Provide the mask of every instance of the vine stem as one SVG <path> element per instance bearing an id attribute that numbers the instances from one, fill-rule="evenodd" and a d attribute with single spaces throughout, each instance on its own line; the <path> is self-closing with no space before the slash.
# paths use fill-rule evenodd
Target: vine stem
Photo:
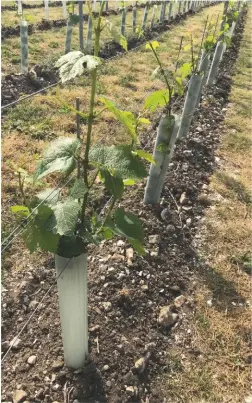
<path id="1" fill-rule="evenodd" d="M 168 105 L 169 117 L 171 114 L 171 102 L 172 92 L 171 87 L 169 83 L 165 73 L 161 62 L 159 58 L 157 53 L 152 45 L 152 44 L 150 41 L 149 44 L 157 61 L 160 68 L 162 74 L 165 80 L 169 93 L 169 101 Z"/>
<path id="2" fill-rule="evenodd" d="M 103 220 L 100 228 L 97 233 L 98 234 L 100 233 L 105 224 L 113 209 L 116 202 L 116 198 L 114 197 L 113 196 L 112 201 L 105 216 Z"/>
<path id="3" fill-rule="evenodd" d="M 94 110 L 96 90 L 97 80 L 97 68 L 91 73 L 92 79 L 92 83 L 90 101 L 89 113 L 88 120 L 88 125 L 86 143 L 84 158 L 83 167 L 83 172 L 84 182 L 87 188 L 89 188 L 88 179 L 89 152 L 91 143 L 91 138 L 94 116 Z M 97 25 L 95 29 L 95 37 L 94 56 L 98 58 L 100 41 L 101 27 L 101 19 L 102 13 L 106 2 L 103 1 L 100 8 Z M 88 191 L 84 196 L 82 207 L 81 220 L 83 224 L 88 198 Z"/>

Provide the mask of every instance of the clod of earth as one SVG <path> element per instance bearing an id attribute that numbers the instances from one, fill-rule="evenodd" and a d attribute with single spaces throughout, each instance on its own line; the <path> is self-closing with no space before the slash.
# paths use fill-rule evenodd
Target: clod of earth
<path id="1" fill-rule="evenodd" d="M 38 358 L 34 355 L 33 355 L 29 357 L 27 361 L 29 363 L 27 364 L 34 365 L 36 363 L 37 359 Z"/>
<path id="2" fill-rule="evenodd" d="M 27 396 L 27 393 L 23 390 L 16 390 L 13 394 L 13 403 L 19 403 L 23 401 Z"/>
<path id="3" fill-rule="evenodd" d="M 171 312 L 171 310 L 170 306 L 166 306 L 162 308 L 161 307 L 160 313 L 158 319 L 158 325 L 159 323 L 162 327 L 167 328 L 173 325 L 178 319 L 178 314 Z"/>

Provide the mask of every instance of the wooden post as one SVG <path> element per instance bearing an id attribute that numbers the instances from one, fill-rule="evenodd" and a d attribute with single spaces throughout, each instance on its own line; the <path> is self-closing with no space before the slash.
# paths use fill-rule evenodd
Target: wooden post
<path id="1" fill-rule="evenodd" d="M 57 285 L 59 297 L 59 306 L 63 342 L 65 366 L 75 369 L 78 369 L 84 366 L 88 356 L 88 290 L 87 273 L 88 269 L 87 254 L 83 254 L 79 256 L 71 259 L 56 255 L 55 256 L 55 262 L 57 277 Z"/>
<path id="2" fill-rule="evenodd" d="M 27 73 L 28 71 L 28 28 L 27 21 L 23 20 L 21 20 L 20 30 L 21 50 L 21 72 L 23 73 Z"/>

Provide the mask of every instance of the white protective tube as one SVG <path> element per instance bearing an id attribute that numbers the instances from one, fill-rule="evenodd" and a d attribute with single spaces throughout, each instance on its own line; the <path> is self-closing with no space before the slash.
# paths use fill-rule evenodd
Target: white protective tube
<path id="1" fill-rule="evenodd" d="M 67 7 L 66 2 L 66 0 L 62 0 L 62 5 L 63 11 L 62 9 L 63 13 L 63 17 L 66 18 L 68 17 Z"/>
<path id="2" fill-rule="evenodd" d="M 175 143 L 176 142 L 177 134 L 180 124 L 180 117 L 175 115 L 170 117 L 166 115 L 161 118 L 157 131 L 157 135 L 154 149 L 153 153 L 153 157 L 155 161 L 155 164 L 151 164 L 148 178 L 145 190 L 144 203 L 153 205 L 158 203 L 160 199 L 164 184 L 167 169 L 172 157 Z"/>
<path id="3" fill-rule="evenodd" d="M 198 97 L 195 107 L 196 108 L 198 108 L 200 101 L 203 88 L 206 82 L 208 69 L 209 68 L 210 58 L 210 54 L 203 50 L 202 53 L 198 69 L 202 75 L 202 79 Z"/>
<path id="4" fill-rule="evenodd" d="M 28 28 L 27 21 L 23 20 L 21 20 L 20 29 L 21 50 L 21 72 L 23 73 L 27 73 L 28 71 Z"/>
<path id="5" fill-rule="evenodd" d="M 83 254 L 79 256 L 71 259 L 55 255 L 55 262 L 57 277 L 57 283 L 59 298 L 59 305 L 63 342 L 65 366 L 76 369 L 83 367 L 88 357 L 88 294 L 87 271 L 88 264 L 87 261 L 87 254 Z"/>
<path id="6" fill-rule="evenodd" d="M 200 75 L 195 74 L 191 78 L 186 97 L 182 114 L 181 123 L 178 134 L 179 139 L 180 138 L 186 136 L 189 130 L 193 116 L 193 115 L 198 98 L 201 85 L 203 77 Z"/>
<path id="7" fill-rule="evenodd" d="M 220 63 L 224 48 L 224 43 L 219 41 L 218 42 L 216 46 L 213 58 L 208 76 L 206 84 L 208 86 L 212 86 L 216 77 L 218 71 L 219 63 Z"/>
<path id="8" fill-rule="evenodd" d="M 49 0 L 44 0 L 45 12 L 45 19 L 48 20 L 49 20 Z"/>

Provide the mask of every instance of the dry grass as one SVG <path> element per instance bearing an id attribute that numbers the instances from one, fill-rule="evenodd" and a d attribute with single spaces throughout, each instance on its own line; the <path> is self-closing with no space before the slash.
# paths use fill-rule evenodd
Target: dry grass
<path id="1" fill-rule="evenodd" d="M 171 362 L 177 362 L 181 365 L 169 379 L 167 385 L 167 396 L 173 396 L 175 402 L 197 403 L 201 402 L 214 403 L 243 403 L 245 397 L 251 394 L 250 384 L 251 366 L 251 285 L 250 279 L 252 269 L 251 170 L 251 101 L 252 97 L 251 78 L 252 69 L 251 56 L 251 25 L 252 11 L 250 7 L 233 84 L 230 102 L 226 117 L 223 139 L 218 154 L 222 162 L 220 167 L 211 180 L 210 189 L 220 200 L 207 212 L 203 235 L 205 239 L 204 245 L 199 252 L 204 266 L 200 274 L 203 280 L 196 290 L 196 311 L 192 325 L 192 345 L 201 352 L 197 358 L 181 350 L 170 357 Z M 181 360 L 181 353 L 185 353 L 185 361 Z M 212 307 L 206 302 L 212 300 Z"/>

